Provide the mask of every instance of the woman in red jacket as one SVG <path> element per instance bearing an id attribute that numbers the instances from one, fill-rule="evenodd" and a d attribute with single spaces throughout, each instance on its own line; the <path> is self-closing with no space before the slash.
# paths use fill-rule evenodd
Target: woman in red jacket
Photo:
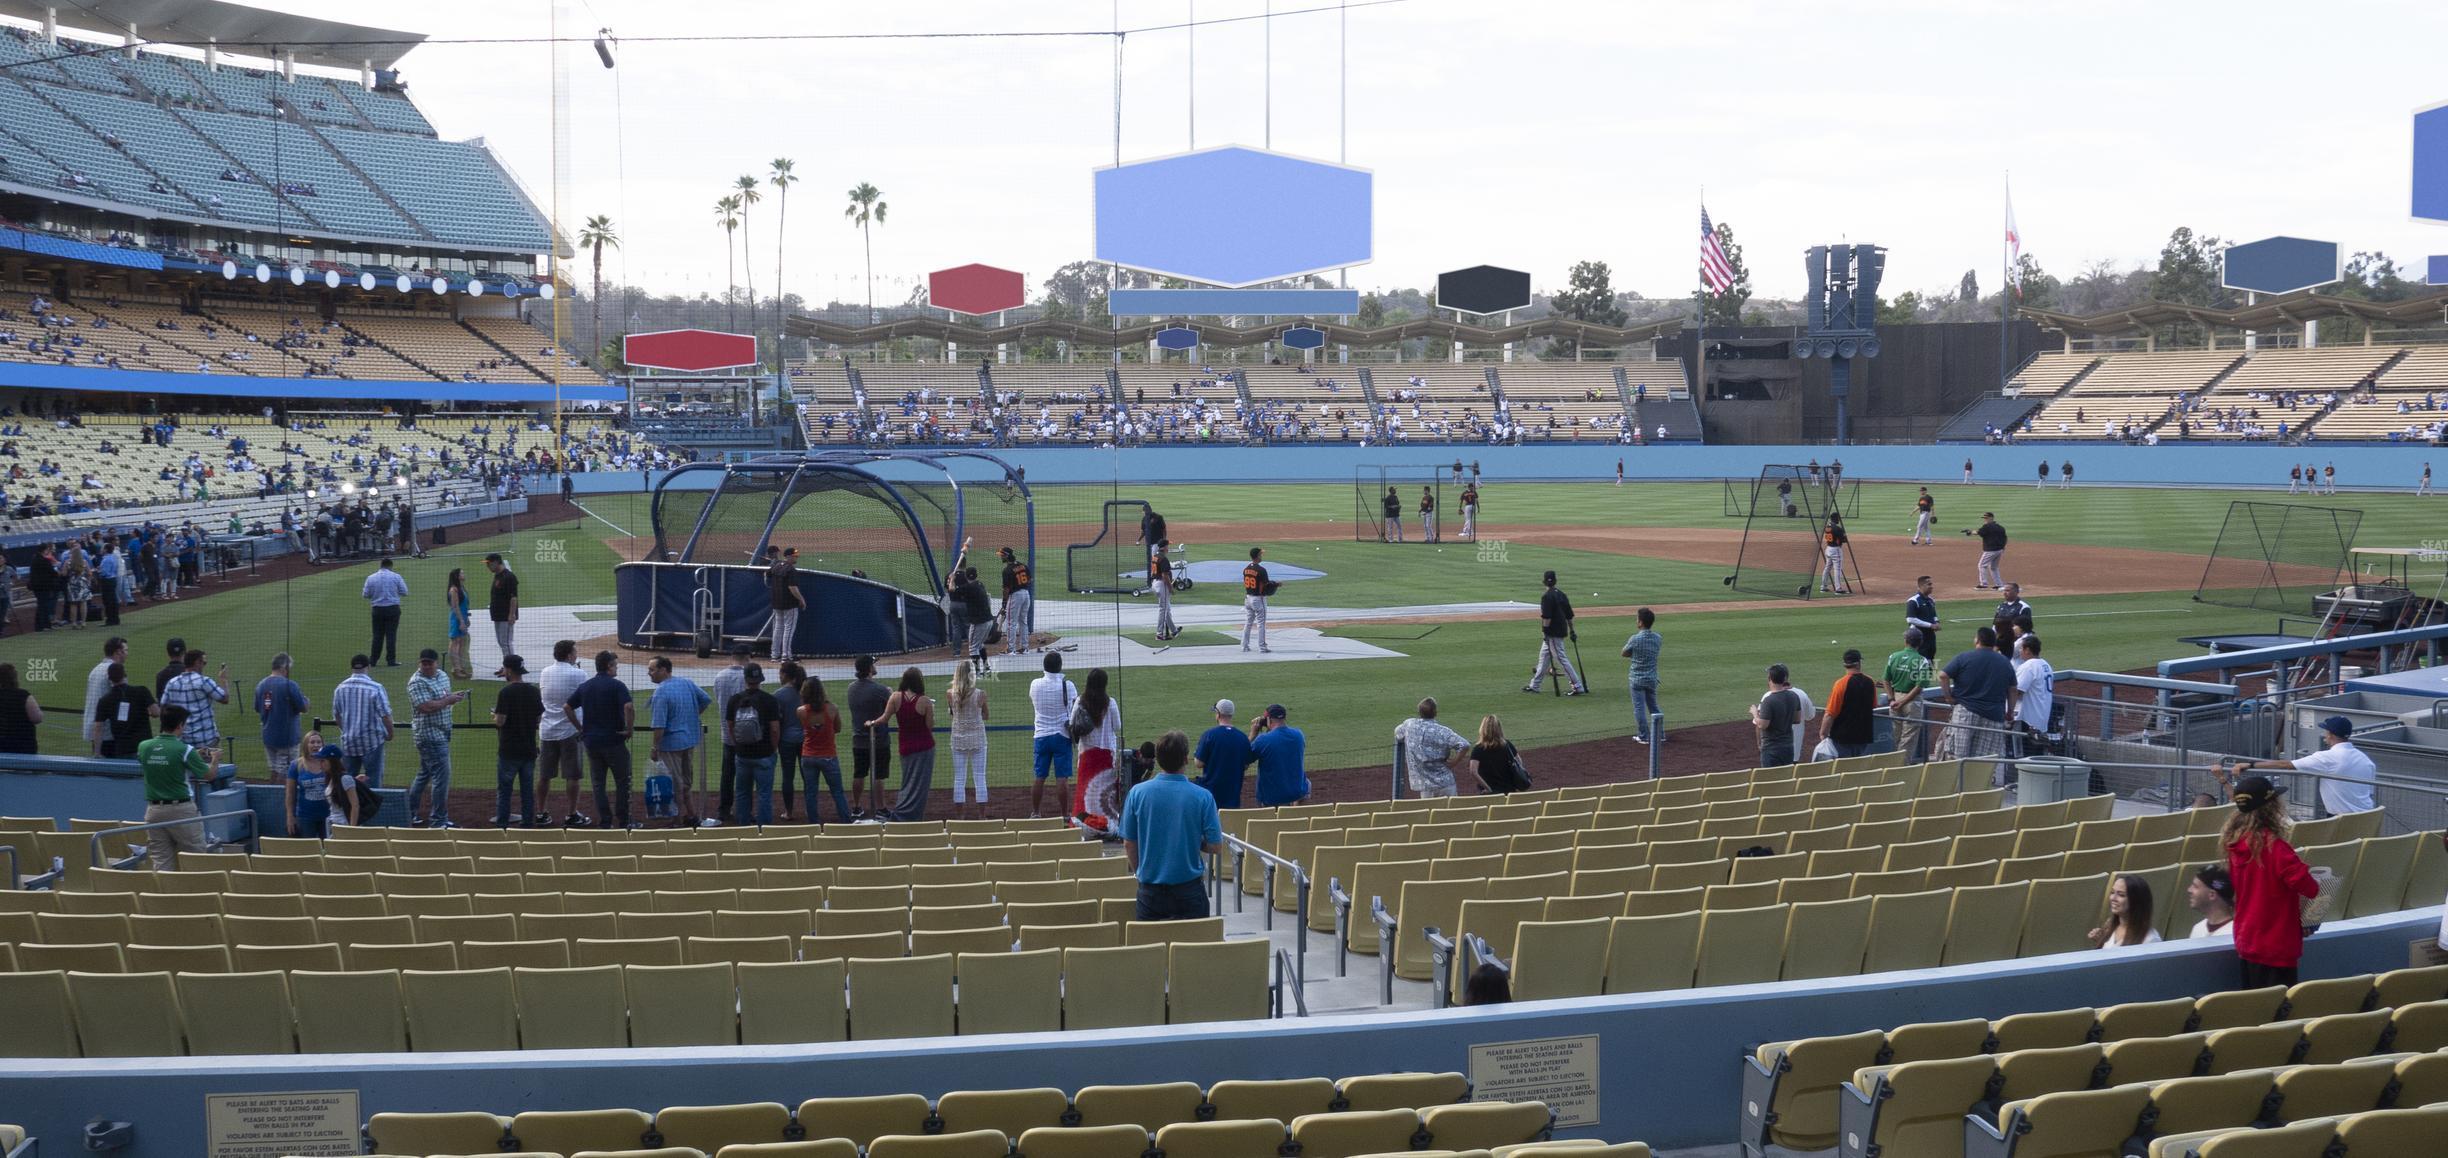
<path id="1" fill-rule="evenodd" d="M 2318 885 L 2287 839 L 2290 826 L 2282 801 L 2285 790 L 2264 776 L 2252 775 L 2233 783 L 2230 794 L 2237 811 L 2224 825 L 2222 839 L 2227 848 L 2235 899 L 2234 938 L 2240 962 L 2243 989 L 2296 984 L 2303 943 L 2301 903 L 2318 894 Z"/>

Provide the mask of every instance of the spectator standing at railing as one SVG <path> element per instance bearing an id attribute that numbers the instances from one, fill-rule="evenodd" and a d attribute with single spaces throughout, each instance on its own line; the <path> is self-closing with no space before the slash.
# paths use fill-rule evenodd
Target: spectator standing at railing
<path id="1" fill-rule="evenodd" d="M 1837 758 L 1866 755 L 1874 741 L 1876 698 L 1875 684 L 1862 672 L 1862 654 L 1856 649 L 1847 649 L 1842 656 L 1843 670 L 1831 689 L 1831 696 L 1821 722 L 1821 740 L 1831 747 Z"/>
<path id="2" fill-rule="evenodd" d="M 1976 628 L 1975 646 L 1951 659 L 1939 673 L 1939 681 L 1955 706 L 1950 716 L 1947 758 L 1965 759 L 2004 756 L 2005 729 L 2016 695 L 2016 672 L 2011 662 L 1996 650 L 1997 634 L 1992 626 Z M 2006 764 L 2000 760 L 1992 782 L 2002 785 Z"/>
<path id="3" fill-rule="evenodd" d="M 1419 701 L 1416 716 L 1397 725 L 1394 736 L 1405 754 L 1407 780 L 1412 790 L 1420 798 L 1447 797 L 1458 795 L 1457 777 L 1467 765 L 1471 743 L 1452 729 L 1437 720 L 1438 706 L 1434 697 Z"/>
<path id="4" fill-rule="evenodd" d="M 228 664 L 221 664 L 214 675 L 205 675 L 206 652 L 200 648 L 185 652 L 182 672 L 168 682 L 161 697 L 164 706 L 178 706 L 184 710 L 187 720 L 185 740 L 206 752 L 207 762 L 217 767 L 220 762 L 221 734 L 218 729 L 215 703 L 228 703 L 230 682 Z"/>
<path id="5" fill-rule="evenodd" d="M 407 683 L 412 706 L 412 735 L 419 757 L 419 770 L 410 787 L 407 802 L 413 827 L 454 828 L 447 816 L 448 793 L 452 772 L 451 742 L 453 733 L 452 708 L 469 697 L 467 692 L 452 691 L 449 674 L 440 668 L 438 651 L 429 647 L 420 651 L 416 672 Z M 418 798 L 429 788 L 432 794 L 429 817 L 416 819 Z"/>
<path id="6" fill-rule="evenodd" d="M 251 703 L 261 722 L 260 737 L 269 773 L 276 783 L 282 778 L 297 757 L 300 743 L 301 718 L 310 705 L 308 699 L 290 676 L 292 658 L 284 652 L 272 656 L 269 673 L 254 687 Z"/>
<path id="7" fill-rule="evenodd" d="M 701 795 L 697 779 L 698 751 L 703 741 L 702 713 L 714 700 L 690 678 L 675 675 L 670 659 L 658 655 L 647 666 L 653 689 L 649 699 L 650 730 L 652 737 L 651 759 L 662 764 L 675 783 L 679 827 L 699 827 L 701 822 Z"/>
<path id="8" fill-rule="evenodd" d="M 2261 774 L 2235 778 L 2235 772 L 2253 767 L 2250 761 L 2229 769 L 2221 766 L 2214 774 L 2228 787 L 2236 812 L 2225 823 L 2220 837 L 2228 852 L 2228 873 L 2234 888 L 2235 918 L 2231 926 L 2240 964 L 2240 988 L 2249 989 L 2297 983 L 2303 944 L 2302 901 L 2318 896 L 2320 886 L 2287 839 L 2292 828 L 2283 804 L 2284 788 Z"/>
<path id="9" fill-rule="evenodd" d="M 1918 763 L 1927 759 L 1926 704 L 1922 696 L 1931 680 L 1931 663 L 1922 650 L 1926 647 L 1921 627 L 1908 627 L 1903 636 L 1903 647 L 1888 656 L 1883 671 L 1882 688 L 1887 694 L 1896 750 L 1905 753 L 1907 762 Z"/>
<path id="10" fill-rule="evenodd" d="M 112 664 L 105 670 L 111 685 L 96 706 L 93 717 L 103 733 L 97 754 L 105 758 L 132 759 L 143 742 L 153 737 L 153 720 L 161 711 L 153 695 L 143 685 L 127 682 L 125 664 Z"/>
<path id="11" fill-rule="evenodd" d="M 1252 756 L 1257 766 L 1257 800 L 1260 805 L 1269 807 L 1304 803 L 1312 790 L 1305 771 L 1305 734 L 1288 723 L 1288 711 L 1282 704 L 1271 704 L 1258 724 L 1259 729 L 1251 741 Z"/>
<path id="12" fill-rule="evenodd" d="M 385 749 L 393 734 L 393 720 L 387 691 L 367 674 L 373 659 L 363 653 L 351 657 L 351 674 L 334 689 L 333 708 L 339 725 L 346 772 L 352 777 L 362 775 L 373 788 L 382 785 Z"/>
<path id="13" fill-rule="evenodd" d="M 2353 724 L 2345 715 L 2331 715 L 2320 722 L 2322 751 L 2291 759 L 2249 760 L 2238 763 L 2239 770 L 2289 769 L 2319 774 L 2318 793 L 2319 815 L 2330 816 L 2376 810 L 2378 806 L 2375 795 L 2376 763 L 2352 743 Z"/>
<path id="14" fill-rule="evenodd" d="M 88 672 L 79 735 L 88 742 L 88 751 L 98 754 L 101 746 L 109 737 L 109 732 L 97 714 L 99 703 L 112 686 L 108 673 L 111 667 L 123 664 L 127 656 L 126 639 L 115 635 L 108 638 L 102 647 L 101 660 Z"/>
<path id="15" fill-rule="evenodd" d="M 142 822 L 151 825 L 168 821 L 195 821 L 148 830 L 146 838 L 151 866 L 156 872 L 175 870 L 178 851 L 205 851 L 208 846 L 194 799 L 194 783 L 211 779 L 213 769 L 204 752 L 181 738 L 188 719 L 183 709 L 166 705 L 161 714 L 162 734 L 141 744 L 135 755 L 143 775 L 147 805 Z M 0 664 L 0 682 L 14 684 L 14 665 Z"/>

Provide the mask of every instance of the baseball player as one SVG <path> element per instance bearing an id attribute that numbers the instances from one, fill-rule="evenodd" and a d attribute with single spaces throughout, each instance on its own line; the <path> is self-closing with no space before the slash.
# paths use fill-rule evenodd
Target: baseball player
<path id="1" fill-rule="evenodd" d="M 1624 460 L 1619 458 L 1615 465 L 1615 485 L 1619 487 L 1623 485 L 1625 476 Z"/>
<path id="2" fill-rule="evenodd" d="M 1381 542 L 1404 542 L 1401 516 L 1402 503 L 1395 488 L 1390 486 L 1381 501 L 1382 519 Z"/>
<path id="3" fill-rule="evenodd" d="M 1465 486 L 1461 493 L 1460 503 L 1462 515 L 1460 538 L 1476 540 L 1475 522 L 1478 506 L 1478 492 L 1475 484 Z"/>
<path id="4" fill-rule="evenodd" d="M 1173 568 L 1169 558 L 1169 541 L 1159 540 L 1151 545 L 1148 573 L 1157 601 L 1158 612 L 1156 634 L 1159 640 L 1169 640 L 1181 634 L 1173 619 Z"/>
<path id="5" fill-rule="evenodd" d="M 2296 494 L 2303 481 L 2304 470 L 2302 464 L 2295 464 L 2290 468 L 2288 495 Z"/>
<path id="6" fill-rule="evenodd" d="M 1934 660 L 1939 632 L 1939 613 L 1933 597 L 1934 584 L 1931 575 L 1917 576 L 1915 594 L 1905 603 L 1904 614 L 1909 629 L 1917 629 L 1920 633 L 1920 651 L 1925 659 Z"/>
<path id="7" fill-rule="evenodd" d="M 1569 598 L 1557 588 L 1556 572 L 1550 570 L 1543 573 L 1544 591 L 1540 598 L 1542 637 L 1539 655 L 1531 681 L 1521 690 L 1532 693 L 1540 692 L 1552 664 L 1559 679 L 1567 682 L 1567 694 L 1574 696 L 1585 694 L 1587 689 L 1571 662 L 1566 649 L 1567 642 L 1575 633 L 1572 623 L 1574 615 Z"/>
<path id="8" fill-rule="evenodd" d="M 1425 540 L 1431 542 L 1438 541 L 1437 526 L 1436 503 L 1431 488 L 1423 485 L 1418 503 L 1418 509 Z"/>
<path id="9" fill-rule="evenodd" d="M 2051 473 L 2051 468 L 2049 463 L 2044 459 L 2038 464 L 2037 481 L 2036 485 L 2037 489 L 2044 489 Z"/>
<path id="10" fill-rule="evenodd" d="M 2005 587 L 2000 568 L 2008 540 L 2006 530 L 1995 521 L 1994 512 L 1984 512 L 1980 526 L 1976 529 L 1963 531 L 1966 536 L 1977 536 L 1981 545 L 1976 577 L 1976 589 L 1986 590 Z"/>
<path id="11" fill-rule="evenodd" d="M 1968 457 L 1963 463 L 1962 472 L 1962 482 L 1968 484 L 1973 481 L 1974 465 L 1973 460 Z"/>
<path id="12" fill-rule="evenodd" d="M 2325 492 L 2330 495 L 2337 494 L 2335 479 L 2336 470 L 2333 462 L 2325 465 L 2322 472 Z"/>
<path id="13" fill-rule="evenodd" d="M 1000 576 L 1003 594 L 1002 617 L 1006 643 L 1006 654 L 1025 654 L 1030 640 L 1030 628 L 1033 621 L 1033 577 L 1028 565 L 1018 560 L 1013 549 L 1007 546 L 998 550 L 1004 565 Z"/>
<path id="14" fill-rule="evenodd" d="M 1910 545 L 1928 545 L 1933 542 L 1932 525 L 1934 514 L 1934 499 L 1926 486 L 1921 486 L 1915 502 L 1916 519 Z"/>
<path id="15" fill-rule="evenodd" d="M 1267 598 L 1277 591 L 1279 584 L 1271 579 L 1262 563 L 1263 549 L 1252 547 L 1243 573 L 1245 618 L 1241 650 L 1246 653 L 1251 650 L 1253 630 L 1258 652 L 1265 653 L 1271 651 L 1266 641 Z"/>
<path id="16" fill-rule="evenodd" d="M 2429 463 L 2425 462 L 2422 469 L 2416 495 L 2425 496 L 2432 494 L 2432 469 Z"/>
<path id="17" fill-rule="evenodd" d="M 1841 513 L 1832 511 L 1828 515 L 1822 534 L 1824 559 L 1820 584 L 1820 591 L 1849 595 L 1845 578 L 1844 565 L 1845 548 L 1848 538 L 1843 526 Z"/>
<path id="18" fill-rule="evenodd" d="M 2069 489 L 2073 485 L 2074 473 L 2074 467 L 2069 458 L 2061 463 L 2060 468 L 2061 489 Z"/>

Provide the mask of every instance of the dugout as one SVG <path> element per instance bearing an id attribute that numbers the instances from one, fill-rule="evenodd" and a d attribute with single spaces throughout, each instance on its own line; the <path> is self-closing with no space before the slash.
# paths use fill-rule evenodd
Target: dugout
<path id="1" fill-rule="evenodd" d="M 695 463 L 670 472 L 655 487 L 651 508 L 654 543 L 648 558 L 615 566 L 617 636 L 624 646 L 711 654 L 739 642 L 769 642 L 773 620 L 763 556 L 767 546 L 800 550 L 798 588 L 808 602 L 790 649 L 793 655 L 823 657 L 902 654 L 942 646 L 948 641 L 947 577 L 965 537 L 976 538 L 974 563 L 984 574 L 996 570 L 995 550 L 1009 546 L 1034 570 L 1034 505 L 1022 472 L 990 454 L 961 451 L 874 451 L 838 450 L 766 456 L 739 463 Z"/>

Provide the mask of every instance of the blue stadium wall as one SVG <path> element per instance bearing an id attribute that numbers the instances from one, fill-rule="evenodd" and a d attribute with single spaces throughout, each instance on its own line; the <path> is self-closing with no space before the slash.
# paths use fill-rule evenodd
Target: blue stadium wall
<path id="1" fill-rule="evenodd" d="M 1349 482 L 1355 466 L 1449 467 L 1457 459 L 1480 464 L 1488 480 L 1611 480 L 1619 458 L 1631 479 L 1706 480 L 1755 476 L 1762 465 L 1842 460 L 1848 477 L 1955 484 L 1968 457 L 1980 482 L 2030 485 L 2039 461 L 2075 463 L 2078 484 L 2197 486 L 2284 486 L 2289 463 L 2338 464 L 2341 488 L 2413 488 L 2426 461 L 2448 478 L 2448 447 L 2318 443 L 2295 447 L 2241 444 L 2136 446 L 2088 443 L 2034 443 L 2014 446 L 1940 445 L 1678 445 L 1623 447 L 1594 445 L 1440 446 L 1157 447 L 1122 450 L 1087 448 L 1010 449 L 993 452 L 1025 470 L 1029 483 L 1106 482 L 1119 478 L 1148 483 L 1281 482 Z M 593 493 L 641 490 L 652 481 L 634 472 L 579 475 L 576 489 Z"/>
<path id="2" fill-rule="evenodd" d="M 1558 1135 L 1634 1139 L 1672 1148 L 1732 1141 L 1737 1125 L 1741 1056 L 1759 1042 L 1929 1021 L 2189 996 L 2236 987 L 2236 958 L 2225 943 L 2175 942 L 2109 953 L 2098 951 L 1858 978 L 1731 987 L 1703 992 L 1604 997 L 1452 1010 L 1157 1028 L 783 1047 L 66 1061 L 15 1059 L 0 1069 L 0 1119 L 29 1126 L 48 1154 L 77 1152 L 86 1123 L 99 1119 L 132 1123 L 134 1137 L 118 1158 L 187 1158 L 207 1152 L 204 1121 L 208 1095 L 359 1090 L 359 1113 L 470 1110 L 493 1112 L 724 1104 L 771 1100 L 794 1106 L 808 1097 L 1047 1086 L 1339 1076 L 1400 1070 L 1469 1070 L 1473 1046 L 1591 1035 L 1598 1037 L 1597 1123 Z M 2440 913 L 2435 909 L 2333 923 L 2310 941 L 2302 967 L 2306 978 L 2382 971 L 2407 965 L 2409 944 L 2436 932 Z"/>

